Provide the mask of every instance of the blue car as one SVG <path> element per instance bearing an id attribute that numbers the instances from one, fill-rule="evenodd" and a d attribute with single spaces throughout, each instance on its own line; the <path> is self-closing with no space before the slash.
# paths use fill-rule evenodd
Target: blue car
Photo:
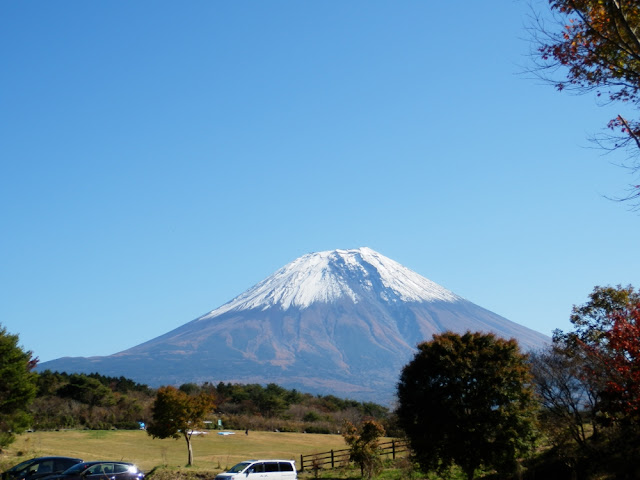
<path id="1" fill-rule="evenodd" d="M 30 459 L 22 462 L 14 466 L 1 474 L 2 480 L 36 480 L 54 474 L 58 474 L 77 464 L 82 462 L 82 459 L 69 457 L 54 456 L 40 457 Z"/>
<path id="2" fill-rule="evenodd" d="M 63 472 L 59 474 L 45 477 L 41 480 L 143 480 L 145 476 L 143 472 L 138 469 L 136 465 L 127 462 L 113 461 L 90 461 L 76 464 Z"/>

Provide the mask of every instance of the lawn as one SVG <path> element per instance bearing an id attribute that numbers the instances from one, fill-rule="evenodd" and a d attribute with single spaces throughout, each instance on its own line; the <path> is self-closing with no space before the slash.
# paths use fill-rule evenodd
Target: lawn
<path id="1" fill-rule="evenodd" d="M 32 457 L 50 455 L 60 455 L 78 457 L 87 460 L 107 459 L 129 461 L 135 463 L 144 471 L 149 471 L 157 466 L 182 467 L 187 463 L 187 447 L 184 439 L 153 439 L 144 431 L 108 431 L 69 430 L 53 432 L 36 432 L 23 434 L 0 455 L 0 472 L 21 461 Z M 329 435 L 251 431 L 246 436 L 244 431 L 237 431 L 234 435 L 222 436 L 211 430 L 210 434 L 192 437 L 194 457 L 194 470 L 212 472 L 222 471 L 238 462 L 246 459 L 277 458 L 296 460 L 299 469 L 300 455 L 346 448 L 343 438 L 339 435 Z"/>

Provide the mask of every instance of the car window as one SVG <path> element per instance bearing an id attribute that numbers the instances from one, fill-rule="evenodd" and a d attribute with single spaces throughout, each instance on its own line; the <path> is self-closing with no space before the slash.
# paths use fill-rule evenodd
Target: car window
<path id="1" fill-rule="evenodd" d="M 88 474 L 86 475 L 98 475 L 103 474 L 103 464 L 95 464 L 88 468 L 86 473 Z"/>
<path id="2" fill-rule="evenodd" d="M 265 472 L 277 472 L 279 471 L 277 462 L 265 462 Z"/>
<path id="3" fill-rule="evenodd" d="M 58 472 L 59 471 L 63 471 L 72 466 L 76 464 L 77 462 L 67 459 L 56 459 L 54 465 L 54 471 Z"/>
<path id="4" fill-rule="evenodd" d="M 228 470 L 227 472 L 232 473 L 238 473 L 242 471 L 248 466 L 250 465 L 250 462 L 242 462 L 237 464 Z"/>
<path id="5" fill-rule="evenodd" d="M 54 463 L 55 463 L 53 459 L 49 459 L 36 464 L 36 468 L 35 470 L 31 469 L 30 470 L 40 475 L 43 474 L 52 473 L 55 471 L 54 468 Z"/>
<path id="6" fill-rule="evenodd" d="M 85 463 L 79 463 L 77 464 L 72 466 L 63 472 L 66 474 L 78 474 L 82 472 L 87 468 L 87 464 Z"/>
<path id="7" fill-rule="evenodd" d="M 123 464 L 114 464 L 113 467 L 113 473 L 122 474 L 120 473 L 125 473 L 130 471 L 134 474 L 137 470 L 137 469 L 131 465 Z"/>
<path id="8" fill-rule="evenodd" d="M 280 471 L 293 471 L 294 469 L 292 464 L 288 462 L 279 462 L 279 467 Z"/>
<path id="9" fill-rule="evenodd" d="M 35 461 L 31 458 L 30 460 L 24 461 L 16 465 L 8 470 L 10 472 L 18 472 L 24 469 L 32 463 Z"/>

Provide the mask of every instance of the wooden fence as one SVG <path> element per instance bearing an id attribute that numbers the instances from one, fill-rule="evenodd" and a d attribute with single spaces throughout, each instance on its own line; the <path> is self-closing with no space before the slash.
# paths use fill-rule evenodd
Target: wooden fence
<path id="1" fill-rule="evenodd" d="M 350 449 L 341 449 L 300 456 L 300 472 L 306 469 L 311 469 L 334 468 L 348 465 L 350 461 Z M 388 442 L 379 444 L 381 455 L 395 459 L 397 454 L 410 451 L 408 445 L 405 441 L 399 440 L 393 440 Z"/>

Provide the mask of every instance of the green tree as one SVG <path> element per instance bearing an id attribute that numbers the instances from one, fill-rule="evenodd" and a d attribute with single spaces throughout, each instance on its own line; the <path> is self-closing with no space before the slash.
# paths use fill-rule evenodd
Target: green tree
<path id="1" fill-rule="evenodd" d="M 447 332 L 417 346 L 418 351 L 412 361 L 403 368 L 398 387 L 398 420 L 409 440 L 416 459 L 424 471 L 444 470 L 455 464 L 461 468 L 469 480 L 473 479 L 477 469 L 481 467 L 494 468 L 501 474 L 516 471 L 518 459 L 528 452 L 533 443 L 536 403 L 534 398 L 526 356 L 520 352 L 516 341 L 500 339 L 492 334 L 469 333 L 463 335 Z"/>
<path id="2" fill-rule="evenodd" d="M 71 374 L 67 383 L 57 391 L 57 395 L 64 398 L 70 398 L 91 407 L 104 406 L 110 406 L 116 403 L 115 397 L 111 389 L 95 378 L 90 377 L 84 374 Z"/>
<path id="3" fill-rule="evenodd" d="M 374 420 L 367 420 L 362 423 L 359 429 L 347 420 L 344 424 L 342 436 L 350 448 L 350 459 L 360 466 L 362 476 L 368 479 L 380 472 L 382 465 L 378 440 L 385 434 L 384 428 Z"/>
<path id="4" fill-rule="evenodd" d="M 158 388 L 155 401 L 152 410 L 152 420 L 147 429 L 147 433 L 154 438 L 184 438 L 187 444 L 188 452 L 188 465 L 193 465 L 193 453 L 191 439 L 193 431 L 203 427 L 204 418 L 215 408 L 214 399 L 210 394 L 202 393 L 192 396 L 171 386 Z"/>
<path id="5" fill-rule="evenodd" d="M 634 110 L 640 105 L 640 3 L 636 0 L 548 0 L 555 22 L 545 22 L 539 17 L 532 30 L 536 44 L 537 72 L 560 90 L 568 90 L 580 93 L 596 92 L 597 97 L 604 97 L 606 102 L 622 103 Z M 640 119 L 618 115 L 609 122 L 609 128 L 617 133 L 596 139 L 601 146 L 612 149 L 626 147 L 635 160 L 630 165 L 634 173 L 640 171 L 640 163 L 637 159 L 640 152 Z M 640 202 L 640 186 L 632 185 L 625 199 Z"/>
<path id="6" fill-rule="evenodd" d="M 0 325 L 0 451 L 15 440 L 15 434 L 20 433 L 28 427 L 31 421 L 31 417 L 28 411 L 29 405 L 35 397 L 37 377 L 32 370 L 38 361 L 32 357 L 32 352 L 23 350 L 18 343 L 20 337 L 8 333 L 5 328 Z"/>

